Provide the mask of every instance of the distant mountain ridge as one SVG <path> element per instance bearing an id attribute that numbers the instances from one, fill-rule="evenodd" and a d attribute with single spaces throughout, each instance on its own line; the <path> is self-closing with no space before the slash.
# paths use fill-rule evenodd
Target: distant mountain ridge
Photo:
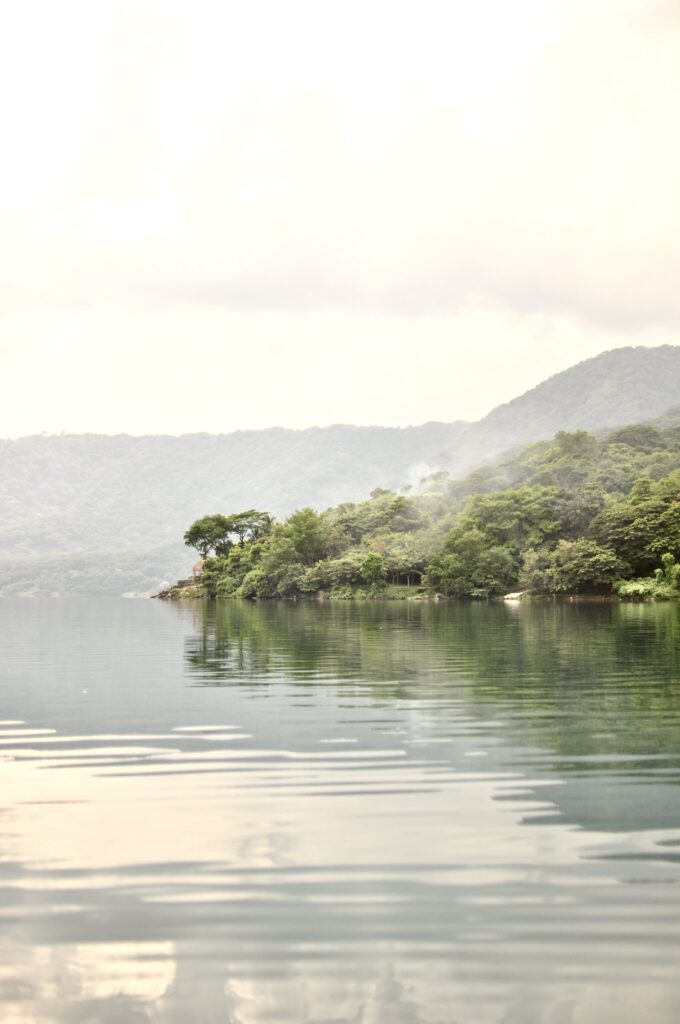
<path id="1" fill-rule="evenodd" d="M 468 426 L 451 448 L 440 454 L 441 464 L 451 471 L 458 472 L 471 468 L 513 447 L 551 437 L 559 430 L 584 429 L 594 431 L 658 417 L 680 402 L 680 346 L 665 345 L 656 348 L 634 347 L 609 350 L 555 375 L 513 400 L 497 407 L 481 420 Z"/>
<path id="2" fill-rule="evenodd" d="M 171 436 L 92 435 L 38 436 L 0 442 L 0 594 L 147 593 L 157 590 L 162 581 L 185 575 L 193 558 L 180 539 L 192 520 L 207 513 L 256 507 L 281 517 L 306 504 L 321 508 L 366 497 L 374 487 L 399 488 L 440 467 L 460 472 L 491 459 L 512 448 L 553 435 L 558 430 L 607 428 L 663 415 L 669 407 L 680 404 L 680 346 L 625 348 L 607 352 L 554 376 L 476 423 L 432 423 L 406 428 L 336 426 L 295 431 L 277 428 L 220 435 L 198 434 Z"/>
<path id="3" fill-rule="evenodd" d="M 414 483 L 427 472 L 429 463 L 438 451 L 454 442 L 466 425 L 433 423 L 411 428 L 337 426 L 296 431 L 277 428 L 220 435 L 196 434 L 177 436 L 83 435 L 36 436 L 0 442 L 0 594 L 147 593 L 157 590 L 161 581 L 184 576 L 195 558 L 182 543 L 183 533 L 193 520 L 207 513 L 256 507 L 283 516 L 303 505 L 328 506 L 365 497 L 373 487 L 399 488 L 411 477 Z"/>

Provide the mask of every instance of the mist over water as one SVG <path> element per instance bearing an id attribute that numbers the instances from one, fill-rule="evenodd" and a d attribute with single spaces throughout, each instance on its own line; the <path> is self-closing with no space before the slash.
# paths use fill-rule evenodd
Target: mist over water
<path id="1" fill-rule="evenodd" d="M 4 652 L 0 701 L 0 1019 L 10 1022 L 230 1022 L 242 1024 L 579 1024 L 677 1020 L 680 1009 L 680 609 L 673 605 L 621 605 L 604 603 L 316 604 L 183 603 L 74 601 L 0 601 L 0 630 Z"/>

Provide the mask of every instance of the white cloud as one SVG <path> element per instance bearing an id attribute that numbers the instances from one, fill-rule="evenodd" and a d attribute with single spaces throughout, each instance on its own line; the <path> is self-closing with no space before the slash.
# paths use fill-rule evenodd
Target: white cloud
<path id="1" fill-rule="evenodd" d="M 674 342 L 680 328 L 680 205 L 677 201 L 680 147 L 674 127 L 680 83 L 680 40 L 672 5 L 631 0 L 543 0 L 456 2 L 334 4 L 163 0 L 49 3 L 29 0 L 13 7 L 0 46 L 3 139 L 8 158 L 0 168 L 0 216 L 4 242 L 0 256 L 0 333 L 20 338 L 30 362 L 53 346 L 77 380 L 86 330 L 88 351 L 103 352 L 107 343 L 137 353 L 126 377 L 152 382 L 161 365 L 181 365 L 184 345 L 209 346 L 220 333 L 239 349 L 238 331 L 262 344 L 268 337 L 306 355 L 315 338 L 319 365 L 336 365 L 347 345 L 348 328 L 368 352 L 415 342 L 425 361 L 434 359 L 443 338 L 452 338 L 461 369 L 472 364 L 465 346 L 483 321 L 487 358 L 504 367 L 509 344 L 519 353 L 533 345 L 538 321 L 549 327 L 553 356 L 544 362 L 551 371 L 614 344 Z M 403 421 L 479 414 L 494 403 L 487 373 L 443 414 L 421 400 Z M 330 418 L 395 419 L 395 409 L 379 398 L 346 401 L 340 394 L 325 396 Z M 246 423 L 294 420 L 271 397 Z M 520 390 L 532 382 L 534 362 L 502 379 Z M 102 402 L 76 419 L 81 428 L 99 421 Z M 296 413 L 318 423 L 321 412 L 310 398 Z M 152 409 L 169 430 L 161 399 L 153 391 Z M 156 332 L 165 339 L 163 355 L 154 349 Z M 76 414 L 82 391 L 68 405 Z"/>

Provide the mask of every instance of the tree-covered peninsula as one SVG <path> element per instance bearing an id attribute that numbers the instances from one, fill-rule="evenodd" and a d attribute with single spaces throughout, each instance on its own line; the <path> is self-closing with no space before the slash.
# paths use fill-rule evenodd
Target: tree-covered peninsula
<path id="1" fill-rule="evenodd" d="M 266 508 L 281 521 L 296 509 L 312 505 L 317 511 L 344 502 L 361 502 L 374 487 L 397 491 L 407 482 L 416 483 L 435 467 L 457 477 L 525 445 L 551 437 L 559 430 L 614 431 L 628 422 L 659 416 L 680 401 L 680 346 L 617 348 L 564 370 L 473 423 L 459 420 L 399 428 L 341 425 L 296 430 L 279 428 L 176 436 L 146 436 L 81 434 L 47 435 L 0 440 L 0 596 L 148 596 L 186 572 L 187 554 L 181 538 L 188 525 L 206 512 Z M 502 478 L 489 488 L 487 471 L 472 477 L 477 490 L 499 489 L 508 483 Z"/>
<path id="2" fill-rule="evenodd" d="M 365 502 L 341 504 L 322 512 L 303 507 L 281 522 L 257 510 L 206 516 L 190 525 L 184 541 L 198 550 L 204 560 L 196 583 L 184 591 L 211 597 L 275 598 L 443 595 L 447 597 L 484 598 L 522 589 L 538 594 L 611 594 L 664 598 L 680 597 L 680 417 L 672 414 L 660 422 L 626 426 L 599 438 L 585 431 L 559 432 L 552 440 L 532 444 L 497 463 L 456 479 L 441 471 L 424 480 L 416 492 L 376 489 Z"/>

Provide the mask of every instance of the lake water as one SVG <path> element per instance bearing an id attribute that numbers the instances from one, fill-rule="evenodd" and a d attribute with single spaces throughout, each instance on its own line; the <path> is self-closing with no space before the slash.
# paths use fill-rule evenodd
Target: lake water
<path id="1" fill-rule="evenodd" d="M 68 600 L 0 602 L 0 1020 L 5 1024 L 171 1024 L 675 1024 L 680 1017 L 680 608 L 674 605 L 552 604 L 219 604 Z"/>

